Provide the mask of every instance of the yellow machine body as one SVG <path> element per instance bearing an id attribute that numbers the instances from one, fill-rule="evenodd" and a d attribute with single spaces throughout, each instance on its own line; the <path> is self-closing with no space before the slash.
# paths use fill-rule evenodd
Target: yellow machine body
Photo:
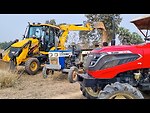
<path id="1" fill-rule="evenodd" d="M 9 54 L 10 52 L 11 47 L 12 48 L 17 49 L 22 48 L 22 51 L 19 56 L 16 57 L 16 59 L 17 65 L 21 64 L 21 63 L 26 61 L 28 58 L 28 52 L 29 52 L 31 48 L 35 48 L 33 52 L 34 56 L 35 55 L 39 53 L 39 46 L 38 48 L 39 43 L 38 39 L 28 38 L 25 39 L 20 41 L 13 44 L 12 44 L 7 53 L 3 56 L 2 60 L 6 62 L 9 62 L 10 60 Z M 23 49 L 22 47 L 28 42 L 31 41 L 31 45 L 29 44 L 27 44 Z"/>

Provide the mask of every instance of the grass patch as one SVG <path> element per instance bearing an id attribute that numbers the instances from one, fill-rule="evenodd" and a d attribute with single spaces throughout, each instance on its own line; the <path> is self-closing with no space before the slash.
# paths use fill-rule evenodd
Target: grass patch
<path id="1" fill-rule="evenodd" d="M 18 75 L 16 74 L 14 74 L 10 72 L 8 72 L 4 70 L 0 70 L 0 88 L 3 88 L 10 87 L 14 86 L 17 81 Z"/>

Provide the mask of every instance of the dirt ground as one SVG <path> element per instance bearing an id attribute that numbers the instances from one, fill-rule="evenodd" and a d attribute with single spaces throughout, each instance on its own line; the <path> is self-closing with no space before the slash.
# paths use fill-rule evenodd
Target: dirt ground
<path id="1" fill-rule="evenodd" d="M 48 78 L 44 79 L 41 72 L 39 72 L 39 74 L 33 76 L 31 75 L 25 74 L 27 73 L 22 74 L 18 81 L 16 83 L 13 87 L 5 88 L 1 88 L 0 91 L 0 99 L 86 99 L 86 98 L 82 96 L 82 92 L 80 90 L 80 85 L 77 83 L 72 83 L 74 84 L 69 83 L 67 79 L 67 75 L 63 75 L 59 72 L 55 72 L 55 74 L 53 75 L 49 75 Z M 144 95 L 145 99 L 150 99 L 150 95 Z"/>
<path id="2" fill-rule="evenodd" d="M 24 73 L 13 87 L 0 89 L 0 98 L 3 99 L 85 99 L 85 97 L 83 97 L 79 87 L 80 87 L 78 83 L 74 83 L 72 84 L 68 82 L 67 77 L 66 75 L 62 75 L 60 72 L 56 72 L 55 75 L 49 75 L 48 78 L 45 79 L 43 78 L 41 73 L 33 76 L 25 74 Z"/>
<path id="3" fill-rule="evenodd" d="M 0 99 L 86 99 L 86 98 L 82 96 L 82 92 L 80 91 L 80 87 L 78 83 L 72 83 L 74 84 L 69 83 L 67 79 L 67 75 L 63 75 L 59 72 L 56 72 L 53 76 L 49 75 L 48 78 L 44 79 L 40 70 L 39 74 L 32 76 L 25 73 L 21 76 L 17 82 L 13 87 L 5 88 L 0 89 Z M 0 48 L 0 52 L 2 51 Z"/>

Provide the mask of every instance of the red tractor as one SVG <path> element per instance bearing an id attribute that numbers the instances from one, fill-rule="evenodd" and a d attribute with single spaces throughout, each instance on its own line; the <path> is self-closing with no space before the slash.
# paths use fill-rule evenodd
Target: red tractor
<path id="1" fill-rule="evenodd" d="M 85 71 L 84 73 L 80 74 L 77 69 L 78 68 L 72 67 L 69 75 L 74 81 L 80 83 L 80 89 L 85 97 L 92 99 L 98 98 L 99 99 L 142 99 L 144 98 L 142 94 L 142 92 L 150 92 L 150 64 L 149 60 L 150 56 L 150 43 L 142 43 L 144 44 L 134 45 L 110 46 L 99 48 L 92 50 L 90 54 L 88 54 L 84 67 Z M 150 16 L 146 16 L 148 17 L 144 17 L 131 21 L 142 33 L 145 37 L 145 41 L 149 40 L 148 32 L 150 29 Z M 145 36 L 145 32 L 146 30 L 146 34 Z"/>

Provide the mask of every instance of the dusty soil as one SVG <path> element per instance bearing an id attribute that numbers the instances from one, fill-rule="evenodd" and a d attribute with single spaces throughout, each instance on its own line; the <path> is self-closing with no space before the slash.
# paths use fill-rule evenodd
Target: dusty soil
<path id="1" fill-rule="evenodd" d="M 53 75 L 49 75 L 48 78 L 44 79 L 41 72 L 39 72 L 39 74 L 32 76 L 25 73 L 24 72 L 13 87 L 5 88 L 1 88 L 0 91 L 0 99 L 85 99 L 87 98 L 83 97 L 82 93 L 80 90 L 80 85 L 77 83 L 72 83 L 74 84 L 69 83 L 67 79 L 67 75 L 64 75 L 59 72 L 55 72 L 55 74 Z M 150 99 L 150 94 L 148 95 L 146 95 L 144 94 L 145 99 Z"/>
<path id="2" fill-rule="evenodd" d="M 61 73 L 57 72 L 56 71 L 55 75 L 49 75 L 48 78 L 45 79 L 43 78 L 41 73 L 38 74 L 33 76 L 25 74 L 22 75 L 17 82 L 13 87 L 0 89 L 0 98 L 3 99 L 85 99 L 85 97 L 83 97 L 79 87 L 80 87 L 78 83 L 74 83 L 72 84 L 68 82 L 67 77 L 66 75 L 62 75 Z"/>
<path id="3" fill-rule="evenodd" d="M 59 72 L 55 72 L 55 74 L 51 76 L 50 74 L 48 77 L 49 78 L 44 79 L 40 70 L 39 74 L 32 76 L 25 73 L 24 72 L 13 87 L 5 88 L 1 88 L 0 91 L 0 99 L 86 99 L 86 98 L 82 96 L 82 92 L 80 91 L 80 87 L 78 83 L 72 83 L 74 84 L 69 83 L 67 79 L 67 75 L 63 75 Z M 3 61 L 3 63 L 0 63 L 0 69 L 6 69 L 7 66 L 7 62 L 6 65 Z M 2 51 L 0 48 L 0 52 Z M 2 64 L 3 66 L 1 66 Z M 5 64 L 6 66 L 4 66 Z"/>

